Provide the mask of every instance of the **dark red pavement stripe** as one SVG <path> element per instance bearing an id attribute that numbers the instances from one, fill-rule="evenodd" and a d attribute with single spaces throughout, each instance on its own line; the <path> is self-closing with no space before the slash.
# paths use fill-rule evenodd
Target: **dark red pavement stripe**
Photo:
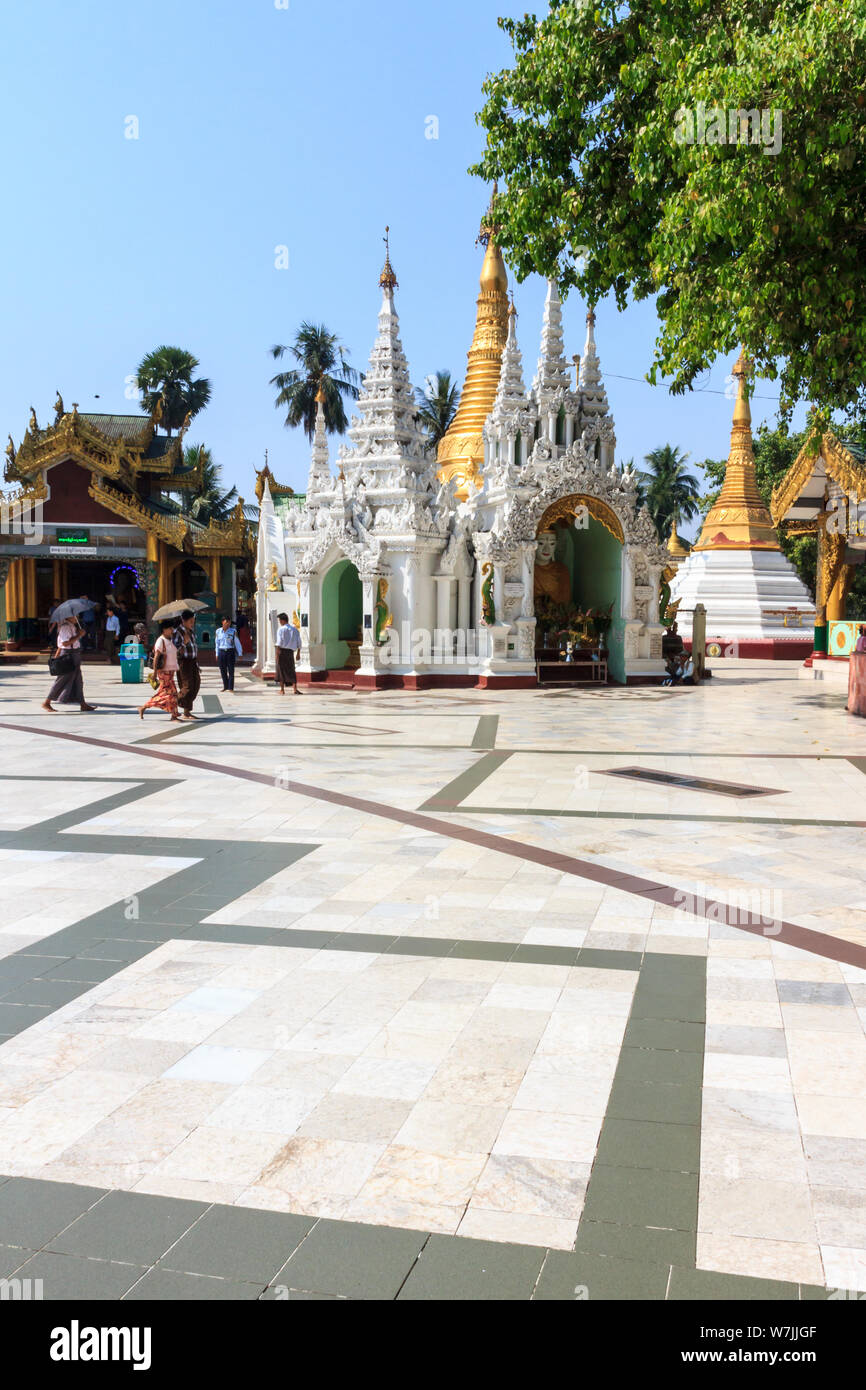
<path id="1" fill-rule="evenodd" d="M 719 922 L 726 922 L 739 930 L 781 942 L 822 957 L 866 969 L 866 947 L 787 922 L 772 921 L 751 914 L 744 920 L 741 911 L 715 900 L 700 898 L 697 902 L 682 890 L 568 855 L 438 819 L 438 818 L 299 782 L 278 783 L 269 775 L 142 746 L 64 732 L 0 722 L 0 728 L 31 734 L 36 734 L 155 759 L 284 789 L 309 798 L 344 807 L 505 854 L 631 894 Z"/>

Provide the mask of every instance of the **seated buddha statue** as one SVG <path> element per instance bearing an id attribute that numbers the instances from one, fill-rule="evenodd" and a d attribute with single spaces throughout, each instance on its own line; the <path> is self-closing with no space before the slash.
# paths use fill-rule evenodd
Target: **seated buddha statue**
<path id="1" fill-rule="evenodd" d="M 538 534 L 534 574 L 534 597 L 544 596 L 559 604 L 566 604 L 572 601 L 571 577 L 567 566 L 555 559 L 556 536 L 554 531 L 545 531 Z"/>

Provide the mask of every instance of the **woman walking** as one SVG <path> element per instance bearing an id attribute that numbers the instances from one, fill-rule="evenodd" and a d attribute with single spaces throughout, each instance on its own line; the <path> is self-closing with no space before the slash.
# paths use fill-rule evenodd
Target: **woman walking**
<path id="1" fill-rule="evenodd" d="M 175 681 L 178 664 L 177 650 L 172 639 L 173 620 L 169 618 L 160 623 L 161 633 L 154 646 L 153 661 L 153 670 L 158 683 L 156 692 L 139 710 L 140 717 L 143 721 L 145 709 L 153 708 L 163 709 L 170 714 L 171 721 L 178 721 L 178 693 Z"/>
<path id="2" fill-rule="evenodd" d="M 82 654 L 81 645 L 83 631 L 77 617 L 67 617 L 60 622 L 57 634 L 57 646 L 53 658 L 63 664 L 63 669 L 57 676 L 42 706 L 48 712 L 55 712 L 52 701 L 62 704 L 78 703 L 81 711 L 91 711 L 96 707 L 85 702 L 81 669 Z"/>
<path id="3" fill-rule="evenodd" d="M 201 677 L 197 659 L 197 644 L 195 634 L 195 615 L 192 610 L 186 609 L 180 615 L 180 621 L 174 630 L 173 641 L 176 650 L 178 662 L 179 703 L 184 712 L 182 716 L 184 720 L 194 720 L 198 717 L 192 714 L 192 707 L 200 689 Z"/>

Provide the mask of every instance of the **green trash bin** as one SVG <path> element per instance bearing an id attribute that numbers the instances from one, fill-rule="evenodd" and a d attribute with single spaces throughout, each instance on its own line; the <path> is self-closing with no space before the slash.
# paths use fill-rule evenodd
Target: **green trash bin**
<path id="1" fill-rule="evenodd" d="M 121 667 L 122 683 L 143 683 L 143 670 L 145 655 L 145 647 L 134 640 L 123 644 L 120 649 L 119 656 Z"/>

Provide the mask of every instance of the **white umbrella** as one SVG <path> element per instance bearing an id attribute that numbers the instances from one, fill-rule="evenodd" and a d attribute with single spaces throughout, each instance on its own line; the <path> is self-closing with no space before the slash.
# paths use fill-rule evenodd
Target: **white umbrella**
<path id="1" fill-rule="evenodd" d="M 154 612 L 153 617 L 154 621 L 177 617 L 184 611 L 198 612 L 207 609 L 209 605 L 201 601 L 193 599 L 181 599 L 167 603 Z"/>

